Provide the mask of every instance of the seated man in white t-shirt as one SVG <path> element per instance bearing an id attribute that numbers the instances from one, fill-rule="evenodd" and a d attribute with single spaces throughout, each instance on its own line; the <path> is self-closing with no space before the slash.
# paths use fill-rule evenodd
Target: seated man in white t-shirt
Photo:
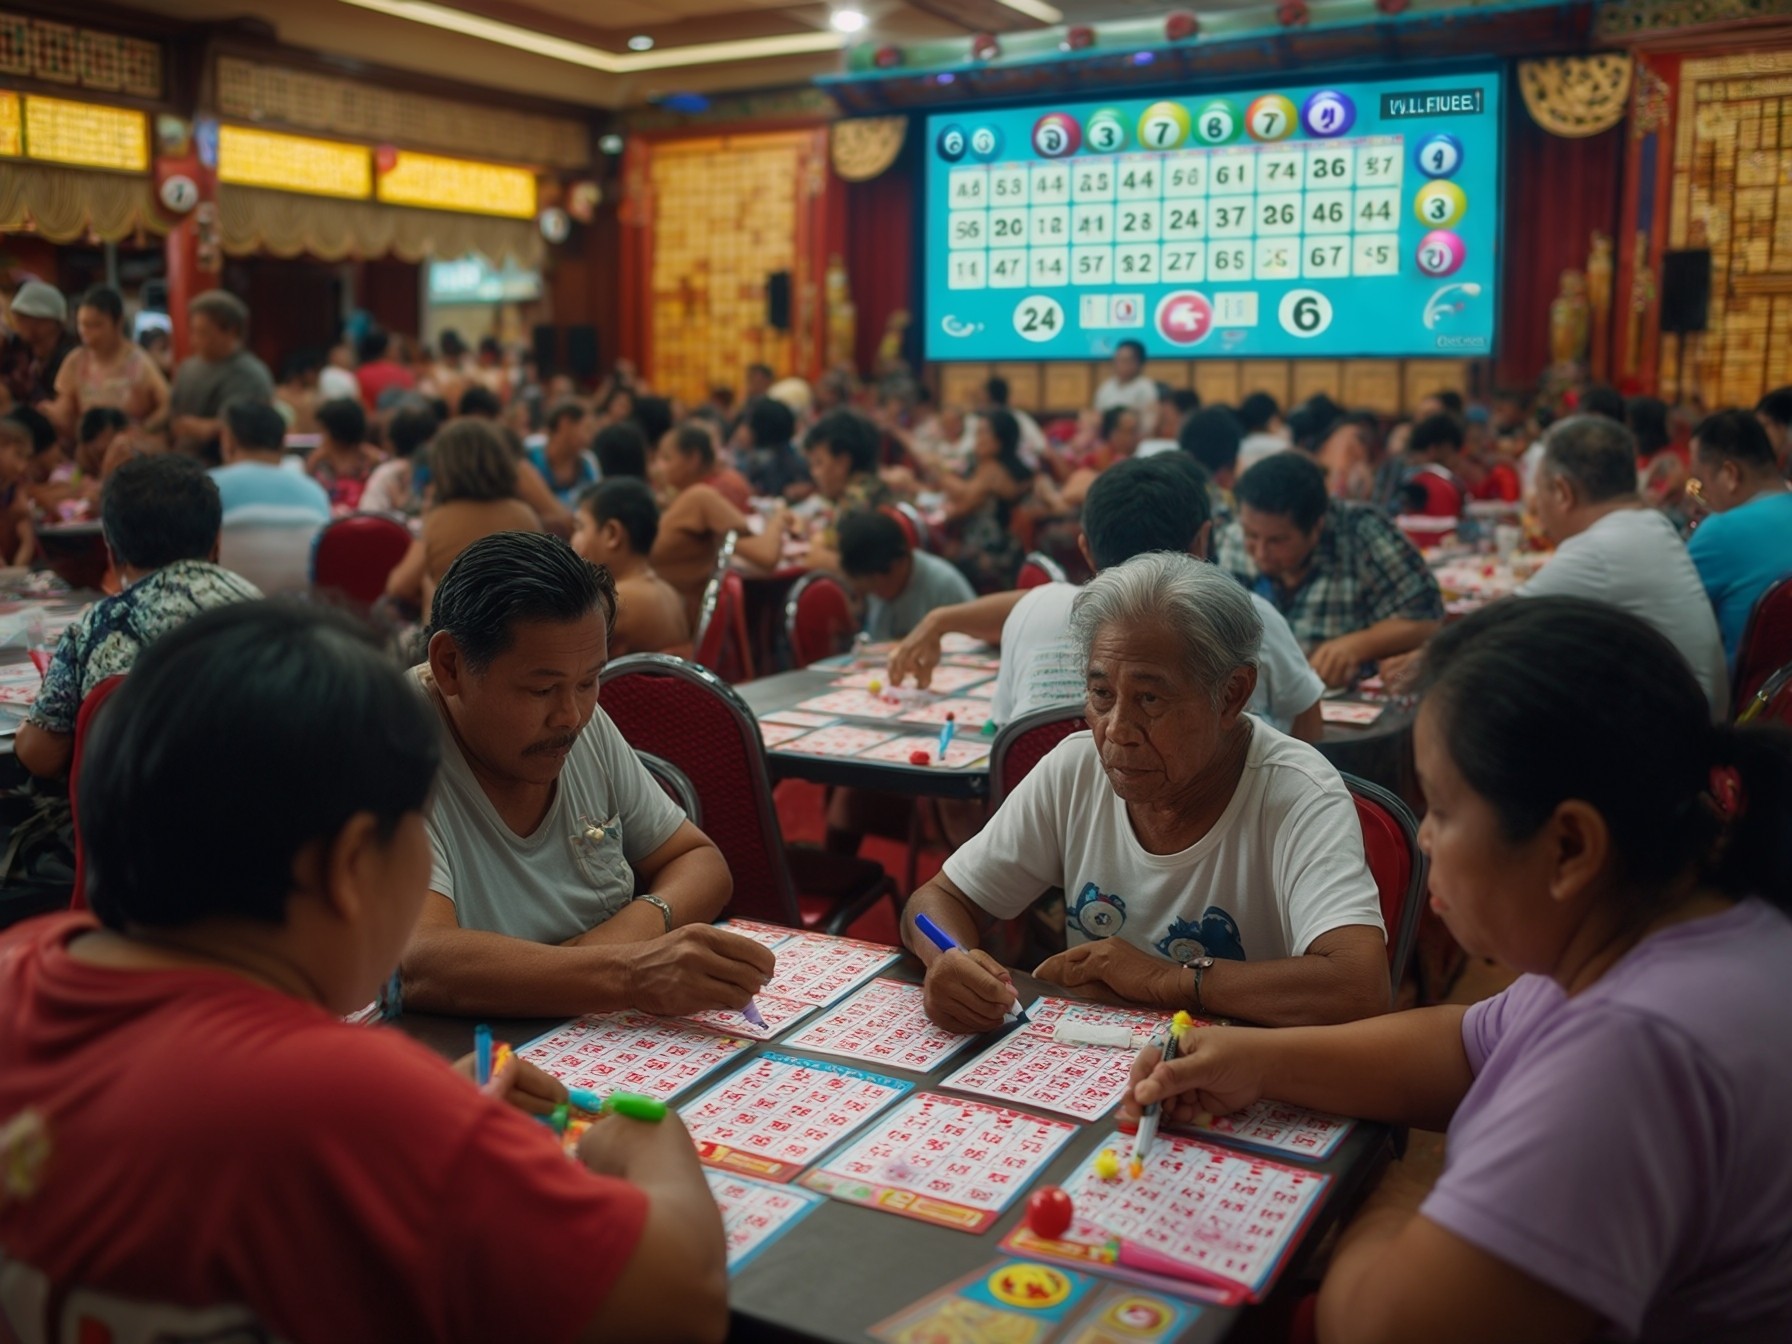
<path id="1" fill-rule="evenodd" d="M 1008 795 L 984 829 L 947 859 L 942 872 L 912 895 L 904 914 L 904 940 L 928 965 L 924 986 L 927 1015 L 949 1031 L 978 1031 L 997 1027 L 1017 996 L 1004 970 L 978 947 L 991 920 L 1016 917 L 1050 887 L 1065 891 L 1067 948 L 1035 969 L 1041 979 L 1125 1003 L 1278 1025 L 1341 1022 L 1387 1011 L 1389 996 L 1385 930 L 1352 799 L 1336 770 L 1313 748 L 1283 735 L 1243 713 L 1255 685 L 1261 624 L 1247 593 L 1223 571 L 1184 555 L 1157 551 L 1103 571 L 1078 594 L 1070 621 L 1086 664 L 1086 717 L 1092 731 L 1067 738 Z M 924 913 L 964 950 L 941 952 L 914 924 Z"/>
<path id="2" fill-rule="evenodd" d="M 1646 506 L 1638 493 L 1636 440 L 1623 424 L 1601 415 L 1579 415 L 1558 422 L 1550 427 L 1532 495 L 1533 509 L 1543 532 L 1558 546 L 1550 562 L 1518 591 L 1519 596 L 1570 595 L 1607 602 L 1653 625 L 1685 657 L 1710 704 L 1715 723 L 1727 719 L 1730 688 L 1722 638 L 1714 610 L 1686 548 L 1672 524 L 1661 513 Z"/>
<path id="3" fill-rule="evenodd" d="M 990 712 L 997 723 L 1008 724 L 1044 707 L 1082 705 L 1085 693 L 1081 652 L 1070 635 L 1070 609 L 1079 589 L 1068 583 L 1050 583 L 1026 590 L 999 593 L 927 613 L 892 655 L 889 674 L 893 686 L 912 675 L 924 688 L 940 658 L 940 637 L 949 632 L 965 633 L 1001 647 L 1001 663 Z M 1177 551 L 1207 559 L 1212 524 L 1205 475 L 1189 455 L 1179 452 L 1148 460 L 1132 459 L 1109 468 L 1096 479 L 1083 506 L 1080 550 L 1095 572 L 1153 551 Z M 1311 667 L 1283 617 L 1267 599 L 1247 593 L 1263 626 L 1255 686 L 1246 711 L 1299 739 L 1316 742 L 1324 731 L 1320 703 L 1325 685 Z"/>
<path id="4" fill-rule="evenodd" d="M 426 820 L 432 850 L 429 894 L 402 964 L 404 1001 L 415 1008 L 463 1015 L 562 1016 L 629 1008 L 665 1015 L 744 1006 L 775 970 L 773 956 L 757 943 L 710 926 L 731 897 L 732 878 L 718 849 L 657 786 L 597 702 L 616 590 L 607 573 L 547 534 L 508 532 L 475 541 L 451 564 L 435 592 L 427 663 L 411 675 L 442 721 L 443 762 Z"/>
<path id="5" fill-rule="evenodd" d="M 1142 375 L 1148 355 L 1142 342 L 1131 338 L 1118 341 L 1112 356 L 1112 373 L 1096 389 L 1092 407 L 1099 413 L 1118 407 L 1132 409 L 1142 420 L 1154 413 L 1158 398 L 1158 384 Z"/>

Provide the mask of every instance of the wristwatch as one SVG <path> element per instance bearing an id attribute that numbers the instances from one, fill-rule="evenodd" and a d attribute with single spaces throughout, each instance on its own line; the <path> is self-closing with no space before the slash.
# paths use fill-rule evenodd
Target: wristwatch
<path id="1" fill-rule="evenodd" d="M 674 915 L 672 909 L 666 901 L 649 893 L 644 893 L 632 898 L 636 901 L 645 901 L 658 909 L 662 916 L 664 923 L 664 932 L 669 933 L 674 929 Z M 1197 986 L 1197 1003 L 1198 1001 L 1198 984 Z"/>
<path id="2" fill-rule="evenodd" d="M 1213 967 L 1215 960 L 1211 955 L 1188 959 L 1183 964 L 1193 972 L 1194 982 L 1193 1002 L 1196 1013 L 1205 1017 L 1205 1011 L 1201 997 L 1201 985 L 1205 972 Z"/>

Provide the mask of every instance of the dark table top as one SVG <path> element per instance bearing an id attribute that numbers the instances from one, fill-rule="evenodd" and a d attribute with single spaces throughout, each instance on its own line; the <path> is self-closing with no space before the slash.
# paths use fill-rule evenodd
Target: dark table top
<path id="1" fill-rule="evenodd" d="M 830 1199 L 759 1252 L 731 1281 L 731 1341 L 821 1341 L 827 1344 L 859 1344 L 867 1329 L 947 1284 L 1007 1254 L 998 1244 L 1024 1218 L 1026 1196 L 1043 1184 L 1063 1184 L 1112 1131 L 1111 1120 L 1083 1126 L 986 1233 L 974 1235 Z M 1359 1121 L 1329 1160 L 1311 1166 L 1334 1177 L 1321 1207 L 1278 1282 L 1287 1283 L 1343 1213 L 1355 1207 L 1388 1158 L 1388 1129 Z M 456 1058 L 472 1050 L 472 1020 L 407 1014 L 393 1024 L 445 1057 Z M 1249 1309 L 1204 1306 L 1179 1338 L 1182 1344 L 1210 1344 L 1225 1339 Z M 880 1064 L 876 1068 L 930 1089 L 994 1039 L 993 1034 L 957 1054 L 926 1076 Z M 561 1025 L 554 1019 L 491 1023 L 496 1036 L 519 1045 Z M 1063 991 L 1016 971 L 1015 983 L 1023 999 Z M 919 981 L 920 963 L 907 957 L 880 975 Z M 769 1041 L 741 1054 L 737 1067 L 759 1053 L 784 1049 Z M 688 1102 L 718 1078 L 714 1074 L 682 1096 Z M 1042 1115 L 1053 1114 L 1018 1105 L 1018 1109 Z"/>
<path id="2" fill-rule="evenodd" d="M 1317 747 L 1341 772 L 1376 783 L 1415 806 L 1419 799 L 1413 760 L 1412 729 L 1417 706 L 1384 700 L 1372 702 L 1382 705 L 1382 713 L 1372 724 L 1360 725 L 1327 723 Z M 1343 703 L 1366 703 L 1362 697 L 1348 695 L 1337 698 Z"/>

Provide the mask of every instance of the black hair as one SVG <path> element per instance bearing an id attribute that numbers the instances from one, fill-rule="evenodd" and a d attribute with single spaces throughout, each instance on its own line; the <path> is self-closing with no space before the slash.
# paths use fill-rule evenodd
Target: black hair
<path id="1" fill-rule="evenodd" d="M 804 439 L 805 451 L 823 445 L 831 455 L 849 457 L 853 474 L 876 472 L 881 444 L 881 434 L 869 419 L 854 411 L 841 409 L 827 412 L 809 429 Z"/>
<path id="2" fill-rule="evenodd" d="M 398 458 L 409 459 L 435 436 L 440 425 L 438 415 L 430 405 L 413 403 L 401 407 L 389 420 L 386 430 L 388 444 Z"/>
<path id="3" fill-rule="evenodd" d="M 330 438 L 339 444 L 358 445 L 365 441 L 368 419 L 360 401 L 344 397 L 326 401 L 316 410 L 316 418 Z"/>
<path id="4" fill-rule="evenodd" d="M 1406 450 L 1410 453 L 1428 452 L 1440 448 L 1462 449 L 1465 439 L 1463 424 L 1454 416 L 1445 411 L 1425 417 L 1412 427 Z"/>
<path id="5" fill-rule="evenodd" d="M 866 577 L 886 574 L 912 550 L 903 528 L 897 520 L 880 511 L 853 510 L 842 514 L 837 525 L 838 548 L 842 570 L 850 577 Z"/>
<path id="6" fill-rule="evenodd" d="M 753 446 L 781 448 L 791 443 L 796 431 L 796 419 L 789 407 L 773 398 L 768 396 L 760 398 L 750 407 L 747 418 Z"/>
<path id="7" fill-rule="evenodd" d="M 104 924 L 116 930 L 179 928 L 216 916 L 284 924 L 297 859 L 311 845 L 329 846 L 357 813 L 373 814 L 382 840 L 427 802 L 440 758 L 440 734 L 433 711 L 388 658 L 374 634 L 342 613 L 317 605 L 240 602 L 200 614 L 148 646 L 94 724 L 85 745 L 78 789 L 88 902 Z M 190 460 L 166 455 L 143 460 L 149 465 Z"/>
<path id="8" fill-rule="evenodd" d="M 582 420 L 588 414 L 589 408 L 582 400 L 568 397 L 557 401 L 548 409 L 545 419 L 545 427 L 549 433 L 556 431 L 562 422 L 569 419 Z"/>
<path id="9" fill-rule="evenodd" d="M 1757 415 L 1764 416 L 1782 426 L 1792 425 L 1792 384 L 1769 391 L 1756 404 L 1755 411 Z"/>
<path id="10" fill-rule="evenodd" d="M 1197 409 L 1182 425 L 1178 438 L 1179 446 L 1210 473 L 1216 474 L 1236 466 L 1243 433 L 1242 426 L 1231 409 L 1223 404 Z"/>
<path id="11" fill-rule="evenodd" d="M 1237 413 L 1246 434 L 1265 432 L 1272 421 L 1280 415 L 1280 408 L 1276 399 L 1268 392 L 1259 391 L 1248 394 L 1240 403 Z"/>
<path id="12" fill-rule="evenodd" d="M 430 472 L 435 501 L 439 505 L 459 500 L 488 501 L 517 498 L 517 456 L 503 433 L 487 421 L 463 418 L 442 429 L 435 437 L 430 448 Z"/>
<path id="13" fill-rule="evenodd" d="M 1089 488 L 1082 510 L 1082 525 L 1095 568 L 1100 571 L 1153 551 L 1188 552 L 1199 531 L 1212 517 L 1203 473 L 1191 458 L 1179 453 L 1119 462 L 1099 474 Z"/>
<path id="14" fill-rule="evenodd" d="M 482 385 L 476 384 L 465 389 L 460 398 L 457 410 L 458 416 L 488 419 L 496 419 L 502 414 L 502 405 L 496 394 L 490 389 Z"/>
<path id="15" fill-rule="evenodd" d="M 635 395 L 632 402 L 631 417 L 639 427 L 648 445 L 656 445 L 673 426 L 674 418 L 670 401 L 664 397 Z"/>
<path id="16" fill-rule="evenodd" d="M 1119 341 L 1116 345 L 1115 354 L 1129 349 L 1134 352 L 1142 366 L 1148 359 L 1146 348 L 1140 340 L 1130 338 Z"/>
<path id="17" fill-rule="evenodd" d="M 1508 839 L 1517 843 L 1533 835 L 1565 800 L 1577 799 L 1598 810 L 1610 831 L 1620 877 L 1642 891 L 1631 924 L 1653 917 L 1655 902 L 1690 871 L 1732 897 L 1757 893 L 1787 909 L 1792 898 L 1792 736 L 1781 726 L 1713 727 L 1708 702 L 1684 657 L 1661 633 L 1637 617 L 1603 602 L 1583 598 L 1543 597 L 1493 604 L 1436 635 L 1423 659 L 1428 701 L 1455 766 L 1469 786 L 1492 806 Z M 1742 785 L 1740 807 L 1727 825 L 1709 795 L 1713 768 L 1734 767 Z"/>
<path id="18" fill-rule="evenodd" d="M 20 404 L 12 407 L 4 417 L 23 427 L 30 439 L 34 456 L 46 452 L 57 444 L 59 436 L 54 425 L 44 414 L 32 406 Z"/>
<path id="19" fill-rule="evenodd" d="M 631 550 L 644 557 L 650 553 L 657 538 L 659 526 L 659 510 L 651 490 L 644 481 L 628 477 L 620 477 L 604 481 L 582 493 L 578 503 L 599 524 L 614 520 L 620 523 L 629 540 Z"/>
<path id="20" fill-rule="evenodd" d="M 1777 466 L 1771 443 L 1764 428 L 1754 414 L 1740 410 L 1729 410 L 1715 413 L 1702 420 L 1694 431 L 1694 438 L 1699 456 L 1731 459 L 1748 468 L 1774 470 Z"/>
<path id="21" fill-rule="evenodd" d="M 639 425 L 631 420 L 622 420 L 606 426 L 598 432 L 593 441 L 593 449 L 605 478 L 629 477 L 646 480 L 648 442 Z"/>
<path id="22" fill-rule="evenodd" d="M 1005 378 L 991 376 L 984 384 L 985 397 L 993 407 L 1007 407 L 1010 399 L 1010 385 Z"/>
<path id="23" fill-rule="evenodd" d="M 519 622 L 573 622 L 601 610 L 607 630 L 613 624 L 616 608 L 615 584 L 607 569 L 584 560 L 564 540 L 546 533 L 506 532 L 490 534 L 469 546 L 450 564 L 434 594 L 428 638 L 443 630 L 450 634 L 470 671 L 483 672 L 513 644 L 513 626 Z"/>
<path id="24" fill-rule="evenodd" d="M 360 362 L 367 363 L 379 360 L 386 354 L 390 343 L 389 335 L 381 328 L 375 326 L 369 328 L 361 337 L 357 344 L 357 357 Z"/>
<path id="25" fill-rule="evenodd" d="M 1134 407 L 1124 405 L 1114 405 L 1104 410 L 1101 416 L 1098 433 L 1101 440 L 1105 442 L 1111 437 L 1123 417 L 1131 413 L 1137 418 Z"/>
<path id="26" fill-rule="evenodd" d="M 223 409 L 223 416 L 232 436 L 242 448 L 253 451 L 283 451 L 286 432 L 286 422 L 271 405 L 258 399 L 242 398 L 227 403 Z"/>
<path id="27" fill-rule="evenodd" d="M 288 383 L 312 373 L 321 371 L 325 362 L 323 353 L 315 349 L 307 348 L 289 353 L 281 364 L 280 382 Z"/>
<path id="28" fill-rule="evenodd" d="M 768 365 L 761 363 L 751 363 L 746 366 L 745 373 L 750 374 L 757 373 L 768 379 L 775 377 L 773 369 Z"/>
<path id="29" fill-rule="evenodd" d="M 984 418 L 998 444 L 997 461 L 1017 483 L 1024 484 L 1032 480 L 1035 474 L 1019 454 L 1020 436 L 1019 421 L 1010 411 L 997 409 L 991 412 Z"/>
<path id="30" fill-rule="evenodd" d="M 122 322 L 124 315 L 124 305 L 121 295 L 113 288 L 102 285 L 95 285 L 87 290 L 79 301 L 78 308 L 92 308 L 116 324 Z"/>
<path id="31" fill-rule="evenodd" d="M 675 450 L 687 456 L 697 456 L 707 465 L 713 465 L 716 459 L 715 443 L 710 431 L 701 424 L 688 421 L 676 430 L 673 440 Z"/>
<path id="32" fill-rule="evenodd" d="M 1602 416 L 1620 423 L 1625 423 L 1626 409 L 1623 397 L 1612 387 L 1601 384 L 1590 384 L 1582 390 L 1577 403 L 1577 414 Z"/>
<path id="33" fill-rule="evenodd" d="M 438 343 L 441 355 L 446 358 L 456 358 L 467 353 L 467 345 L 456 329 L 447 327 L 441 332 Z"/>
<path id="34" fill-rule="evenodd" d="M 1297 453 L 1283 452 L 1270 455 L 1249 468 L 1237 481 L 1234 493 L 1239 504 L 1263 513 L 1287 517 L 1301 533 L 1310 533 L 1326 513 L 1329 502 L 1325 473 L 1311 458 Z"/>
<path id="35" fill-rule="evenodd" d="M 102 486 L 101 515 L 105 537 L 120 565 L 150 571 L 180 560 L 207 560 L 217 542 L 223 516 L 219 489 L 200 460 L 184 454 L 169 453 L 138 457 L 117 467 Z"/>
<path id="36" fill-rule="evenodd" d="M 1430 398 L 1436 400 L 1446 413 L 1462 418 L 1466 407 L 1464 399 L 1460 392 L 1452 388 L 1441 388 L 1426 394 Z"/>
<path id="37" fill-rule="evenodd" d="M 1626 426 L 1604 415 L 1587 413 L 1575 415 L 1553 425 L 1545 439 L 1544 468 L 1575 483 L 1583 503 L 1596 503 L 1638 492 L 1635 440 Z"/>
<path id="38" fill-rule="evenodd" d="M 1646 461 L 1667 447 L 1671 438 L 1668 428 L 1668 409 L 1664 401 L 1654 397 L 1640 396 L 1628 399 L 1625 409 L 1625 422 L 1635 438 L 1638 457 Z"/>
<path id="39" fill-rule="evenodd" d="M 104 434 L 113 434 L 129 426 L 130 421 L 121 409 L 108 406 L 88 408 L 82 415 L 77 431 L 78 441 L 83 444 L 92 442 Z"/>
<path id="40" fill-rule="evenodd" d="M 1199 410 L 1202 405 L 1201 397 L 1194 389 L 1174 389 L 1168 398 L 1178 413 L 1186 417 Z"/>

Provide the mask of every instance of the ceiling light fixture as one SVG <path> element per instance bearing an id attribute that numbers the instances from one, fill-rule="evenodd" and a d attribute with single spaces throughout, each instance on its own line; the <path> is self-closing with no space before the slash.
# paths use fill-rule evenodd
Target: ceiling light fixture
<path id="1" fill-rule="evenodd" d="M 830 20 L 833 29 L 844 34 L 853 34 L 862 31 L 867 25 L 867 18 L 861 11 L 851 8 L 833 10 Z"/>
<path id="2" fill-rule="evenodd" d="M 845 35 L 832 31 L 691 45 L 635 54 L 621 54 L 422 0 L 341 0 L 346 4 L 610 74 L 627 74 L 641 71 L 784 56 L 821 54 L 840 50 L 845 44 Z"/>
<path id="3" fill-rule="evenodd" d="M 645 35 L 637 35 L 629 38 L 626 44 L 629 50 L 635 52 L 645 52 L 653 49 L 655 42 L 651 36 Z"/>

